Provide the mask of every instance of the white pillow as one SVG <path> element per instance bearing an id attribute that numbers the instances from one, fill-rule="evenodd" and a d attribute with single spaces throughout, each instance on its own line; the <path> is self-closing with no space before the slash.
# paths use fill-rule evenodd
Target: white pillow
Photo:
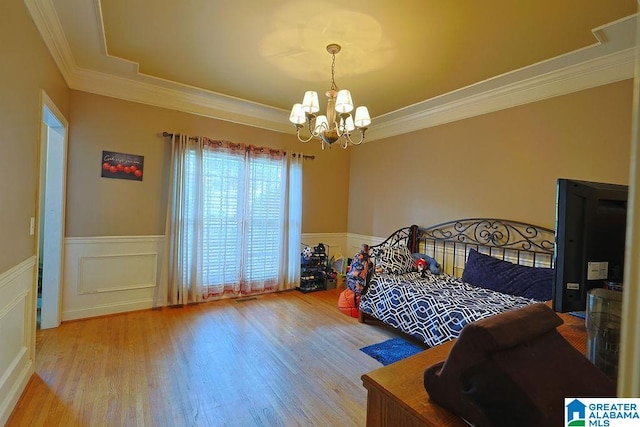
<path id="1" fill-rule="evenodd" d="M 377 267 L 381 268 L 384 273 L 398 275 L 414 271 L 415 265 L 415 261 L 409 249 L 403 245 L 398 247 L 392 247 L 386 248 L 381 251 L 376 259 L 376 263 Z"/>

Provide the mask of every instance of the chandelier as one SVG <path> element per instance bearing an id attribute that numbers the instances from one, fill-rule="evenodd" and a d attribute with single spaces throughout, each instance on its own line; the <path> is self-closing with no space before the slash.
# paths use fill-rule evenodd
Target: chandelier
<path id="1" fill-rule="evenodd" d="M 350 91 L 346 89 L 338 90 L 334 80 L 335 68 L 335 56 L 341 50 L 341 46 L 337 44 L 329 44 L 325 49 L 332 55 L 331 74 L 331 88 L 326 93 L 327 99 L 327 106 L 326 115 L 315 115 L 320 110 L 317 91 L 306 91 L 302 103 L 294 103 L 289 120 L 296 126 L 296 135 L 299 140 L 306 143 L 315 138 L 321 141 L 322 150 L 336 142 L 344 149 L 349 145 L 358 145 L 363 142 L 366 130 L 371 121 L 367 107 L 361 105 L 355 109 L 354 117 L 350 114 L 354 108 Z M 305 123 L 309 134 L 306 138 L 301 136 L 300 132 Z M 360 134 L 357 142 L 353 137 L 353 132 L 357 129 Z"/>

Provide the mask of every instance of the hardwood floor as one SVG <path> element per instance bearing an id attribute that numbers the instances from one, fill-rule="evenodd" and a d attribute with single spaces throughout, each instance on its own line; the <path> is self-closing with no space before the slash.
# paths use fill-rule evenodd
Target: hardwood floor
<path id="1" fill-rule="evenodd" d="M 382 365 L 360 351 L 361 347 L 399 335 L 378 323 L 361 324 L 337 310 L 338 289 L 305 294 L 295 291 L 260 296 L 242 301 L 228 300 L 184 307 L 144 311 L 64 323 L 59 328 L 37 331 L 36 371 L 8 422 L 8 426 L 360 426 L 365 424 L 366 392 L 359 377 Z"/>

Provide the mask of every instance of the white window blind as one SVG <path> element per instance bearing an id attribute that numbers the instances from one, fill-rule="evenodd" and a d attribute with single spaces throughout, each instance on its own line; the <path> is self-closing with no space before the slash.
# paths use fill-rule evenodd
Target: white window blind
<path id="1" fill-rule="evenodd" d="M 186 238 L 192 242 L 202 238 L 200 244 L 187 244 L 186 266 L 194 266 L 202 279 L 202 287 L 225 288 L 251 287 L 255 283 L 267 283 L 277 287 L 283 254 L 283 232 L 286 186 L 286 159 L 250 155 L 243 151 L 218 151 L 204 149 L 201 165 L 195 153 L 188 156 L 187 172 L 190 192 L 187 201 L 188 206 L 198 206 L 201 199 L 202 213 L 198 215 L 196 209 L 188 209 L 185 222 L 197 221 L 196 227 L 187 227 L 191 234 Z M 193 247 L 202 247 L 202 256 L 200 262 L 192 252 Z M 202 186 L 196 184 L 197 176 L 202 176 Z M 211 294 L 220 294 L 220 289 L 211 289 Z"/>
<path id="2" fill-rule="evenodd" d="M 246 257 L 248 261 L 245 266 L 245 270 L 247 281 L 264 281 L 277 279 L 281 262 L 283 244 L 284 200 L 285 191 L 284 169 L 285 163 L 281 160 L 260 157 L 249 160 L 249 175 L 247 199 L 247 234 Z"/>

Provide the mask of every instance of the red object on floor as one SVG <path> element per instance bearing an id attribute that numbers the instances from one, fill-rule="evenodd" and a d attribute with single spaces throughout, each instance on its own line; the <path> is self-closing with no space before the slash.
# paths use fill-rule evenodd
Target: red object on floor
<path id="1" fill-rule="evenodd" d="M 340 294 L 338 302 L 338 306 L 339 310 L 345 314 L 358 319 L 359 309 L 360 295 L 356 295 L 352 290 L 347 288 L 343 290 Z"/>

